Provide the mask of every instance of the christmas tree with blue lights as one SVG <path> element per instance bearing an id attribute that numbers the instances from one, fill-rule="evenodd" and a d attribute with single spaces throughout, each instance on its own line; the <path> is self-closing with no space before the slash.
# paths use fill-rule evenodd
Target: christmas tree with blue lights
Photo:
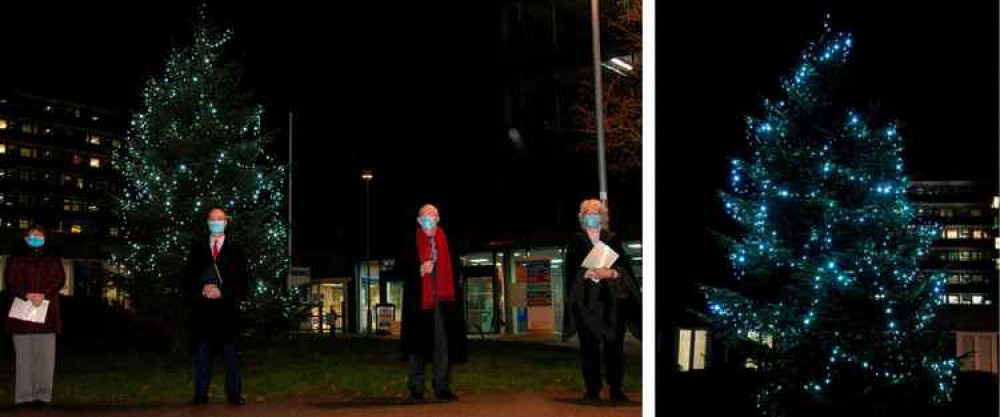
<path id="1" fill-rule="evenodd" d="M 120 267 L 122 281 L 139 313 L 173 328 L 174 335 L 183 338 L 184 317 L 180 316 L 186 309 L 179 297 L 179 283 L 190 245 L 198 236 L 207 236 L 205 220 L 210 207 L 224 207 L 231 218 L 226 234 L 246 247 L 251 270 L 252 290 L 244 307 L 254 328 L 290 321 L 300 305 L 283 289 L 289 264 L 287 250 L 287 226 L 283 219 L 285 168 L 264 151 L 270 136 L 261 129 L 262 107 L 248 102 L 247 94 L 240 90 L 240 67 L 223 59 L 224 48 L 232 36 L 230 31 L 217 29 L 210 24 L 203 5 L 197 13 L 192 46 L 176 50 L 170 55 L 162 72 L 148 81 L 143 90 L 140 110 L 133 115 L 128 132 L 128 146 L 115 154 L 114 164 L 124 178 L 125 188 L 119 203 L 126 244 L 112 255 L 111 263 Z"/>
<path id="2" fill-rule="evenodd" d="M 762 115 L 747 118 L 748 156 L 731 161 L 730 190 L 721 194 L 726 211 L 742 231 L 727 244 L 735 280 L 730 288 L 706 287 L 707 315 L 727 348 L 745 355 L 762 378 L 755 400 L 760 411 L 767 415 L 815 415 L 834 414 L 891 415 L 908 410 L 923 412 L 950 401 L 957 363 L 934 320 L 945 287 L 944 274 L 922 274 L 917 265 L 939 233 L 936 225 L 920 223 L 906 193 L 908 182 L 902 159 L 903 141 L 896 122 L 852 111 L 838 92 L 839 77 L 852 52 L 853 40 L 850 33 L 833 32 L 827 22 L 820 38 L 805 49 L 792 72 L 782 79 L 780 97 L 764 100 Z"/>

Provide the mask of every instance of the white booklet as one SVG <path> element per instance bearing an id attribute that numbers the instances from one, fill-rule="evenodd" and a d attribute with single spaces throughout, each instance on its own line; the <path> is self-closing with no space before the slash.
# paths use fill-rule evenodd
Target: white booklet
<path id="1" fill-rule="evenodd" d="M 49 304 L 49 300 L 43 300 L 41 304 L 37 307 L 33 305 L 30 301 L 17 297 L 14 298 L 8 317 L 30 322 L 39 323 L 44 323 L 45 321 Z"/>
<path id="2" fill-rule="evenodd" d="M 598 242 L 582 262 L 581 266 L 588 269 L 605 268 L 610 268 L 615 262 L 620 255 L 603 242 Z M 593 278 L 589 278 L 595 282 L 599 282 L 599 280 Z"/>

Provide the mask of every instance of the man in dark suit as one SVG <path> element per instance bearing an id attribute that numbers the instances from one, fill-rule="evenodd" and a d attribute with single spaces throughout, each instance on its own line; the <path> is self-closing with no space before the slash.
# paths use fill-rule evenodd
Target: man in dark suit
<path id="1" fill-rule="evenodd" d="M 242 405 L 246 402 L 241 396 L 241 377 L 235 342 L 239 332 L 239 303 L 244 300 L 248 292 L 249 274 L 248 264 L 244 248 L 234 241 L 227 239 L 225 230 L 229 220 L 225 210 L 221 208 L 212 208 L 208 214 L 207 222 L 209 235 L 196 240 L 192 245 L 188 258 L 183 287 L 187 295 L 192 298 L 192 334 L 197 350 L 195 377 L 195 405 L 207 404 L 214 355 L 213 348 L 221 346 L 225 361 L 227 402 L 233 405 Z"/>

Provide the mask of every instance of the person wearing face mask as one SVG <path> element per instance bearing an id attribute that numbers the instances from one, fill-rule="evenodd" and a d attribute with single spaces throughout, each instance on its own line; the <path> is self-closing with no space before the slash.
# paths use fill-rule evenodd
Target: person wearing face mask
<path id="1" fill-rule="evenodd" d="M 437 208 L 428 204 L 420 208 L 417 219 L 416 241 L 407 245 L 405 260 L 401 265 L 407 276 L 404 286 L 403 314 L 401 326 L 401 340 L 403 359 L 410 364 L 408 383 L 411 401 L 422 401 L 424 394 L 424 376 L 427 363 L 434 362 L 433 387 L 437 400 L 454 401 L 458 399 L 449 386 L 451 365 L 467 362 L 463 293 L 459 274 L 458 253 L 451 250 L 444 232 L 438 224 L 440 218 Z"/>
<path id="2" fill-rule="evenodd" d="M 242 406 L 245 402 L 241 395 L 241 373 L 236 348 L 236 339 L 240 332 L 239 319 L 239 303 L 246 298 L 250 281 L 248 264 L 244 248 L 225 233 L 230 220 L 223 208 L 212 208 L 207 215 L 208 236 L 201 236 L 192 243 L 183 277 L 183 290 L 192 302 L 192 337 L 196 346 L 195 386 L 194 405 L 208 404 L 208 391 L 211 380 L 215 348 L 221 348 L 225 362 L 226 378 L 225 388 L 228 404 Z"/>
<path id="3" fill-rule="evenodd" d="M 581 368 L 586 388 L 584 400 L 590 402 L 599 400 L 602 387 L 601 367 L 602 357 L 611 400 L 617 402 L 627 402 L 628 398 L 623 392 L 624 362 L 623 345 L 626 327 L 639 339 L 640 335 L 641 296 L 639 285 L 619 237 L 608 229 L 608 210 L 599 200 L 589 199 L 581 203 L 578 217 L 581 225 L 565 252 L 563 341 L 567 341 L 574 335 L 579 335 Z M 594 246 L 602 241 L 620 256 L 610 268 L 587 269 L 581 265 Z"/>
<path id="4" fill-rule="evenodd" d="M 23 253 L 10 258 L 4 273 L 4 283 L 12 303 L 15 298 L 28 301 L 37 308 L 48 300 L 48 305 L 44 322 L 40 323 L 8 317 L 6 323 L 7 331 L 12 334 L 15 353 L 15 384 L 14 401 L 16 406 L 23 407 L 27 406 L 44 407 L 51 402 L 54 375 L 56 334 L 61 332 L 59 292 L 65 284 L 66 278 L 61 258 L 52 255 L 45 247 L 45 230 L 38 226 L 28 229 L 24 239 Z"/>

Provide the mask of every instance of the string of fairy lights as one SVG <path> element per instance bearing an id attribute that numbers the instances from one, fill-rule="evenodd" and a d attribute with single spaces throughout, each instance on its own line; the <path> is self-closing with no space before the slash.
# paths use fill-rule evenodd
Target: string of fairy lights
<path id="1" fill-rule="evenodd" d="M 207 209 L 212 206 L 224 206 L 233 220 L 227 230 L 247 248 L 257 296 L 279 296 L 288 267 L 287 226 L 283 220 L 285 167 L 264 151 L 268 139 L 261 129 L 263 107 L 242 105 L 236 85 L 236 76 L 222 59 L 223 48 L 232 39 L 232 31 L 211 28 L 202 8 L 191 47 L 172 51 L 161 74 L 150 79 L 143 88 L 141 109 L 133 115 L 128 132 L 128 145 L 114 155 L 115 165 L 123 176 L 126 186 L 119 205 L 127 244 L 124 249 L 112 255 L 111 262 L 122 266 L 129 276 L 153 283 L 169 283 L 176 278 Z"/>

